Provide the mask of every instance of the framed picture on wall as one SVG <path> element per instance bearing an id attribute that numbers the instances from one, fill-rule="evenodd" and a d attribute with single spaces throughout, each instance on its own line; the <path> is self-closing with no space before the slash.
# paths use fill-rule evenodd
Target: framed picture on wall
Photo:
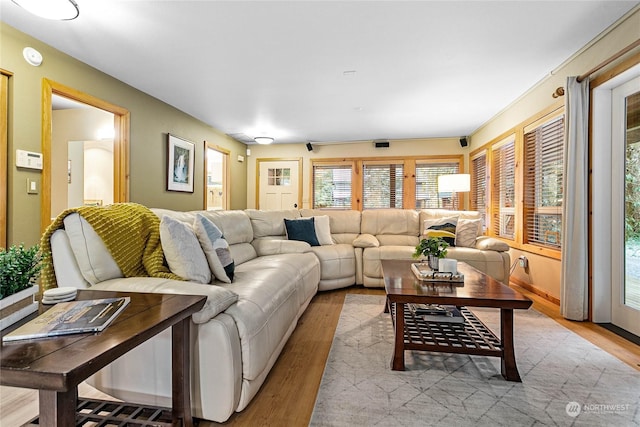
<path id="1" fill-rule="evenodd" d="M 194 167 L 195 147 L 194 143 L 170 134 L 168 134 L 168 148 L 167 187 L 167 191 L 194 192 Z"/>

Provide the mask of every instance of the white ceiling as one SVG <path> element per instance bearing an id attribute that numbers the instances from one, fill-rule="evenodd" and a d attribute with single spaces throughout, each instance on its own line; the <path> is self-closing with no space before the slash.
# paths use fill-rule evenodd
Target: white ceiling
<path id="1" fill-rule="evenodd" d="M 272 136 L 279 142 L 319 142 L 466 136 L 498 113 L 640 2 L 636 1 L 286 1 L 207 1 L 77 0 L 81 16 L 74 21 L 48 21 L 31 15 L 8 0 L 0 0 L 0 16 L 2 21 L 231 135 Z"/>

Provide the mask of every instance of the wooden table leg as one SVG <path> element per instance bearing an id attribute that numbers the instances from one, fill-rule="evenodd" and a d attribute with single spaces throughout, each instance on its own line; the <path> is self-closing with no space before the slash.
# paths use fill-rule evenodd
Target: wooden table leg
<path id="1" fill-rule="evenodd" d="M 395 304 L 395 338 L 394 353 L 391 364 L 391 369 L 394 370 L 405 371 L 404 356 L 404 326 L 405 322 L 404 317 L 404 312 L 405 304 L 401 303 L 389 303 L 391 304 Z"/>
<path id="2" fill-rule="evenodd" d="M 48 390 L 39 390 L 39 425 L 44 427 L 51 426 L 75 426 L 77 400 L 78 396 L 77 387 L 73 387 L 72 389 L 66 392 L 59 392 Z"/>
<path id="3" fill-rule="evenodd" d="M 522 382 L 516 365 L 513 336 L 513 309 L 501 308 L 501 342 L 503 350 L 503 354 L 501 360 L 501 371 L 504 378 L 509 381 Z"/>
<path id="4" fill-rule="evenodd" d="M 191 317 L 187 318 L 172 326 L 172 422 L 173 426 L 193 427 L 193 423 L 191 411 L 190 390 L 190 325 Z"/>

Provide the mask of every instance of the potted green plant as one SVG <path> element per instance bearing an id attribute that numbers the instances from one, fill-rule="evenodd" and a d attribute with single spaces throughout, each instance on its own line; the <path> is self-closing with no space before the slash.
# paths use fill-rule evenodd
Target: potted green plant
<path id="1" fill-rule="evenodd" d="M 41 261 L 41 255 L 38 244 L 28 248 L 21 244 L 17 246 L 13 245 L 8 249 L 0 248 L 0 310 L 2 314 L 0 321 L 1 330 L 38 309 L 33 297 L 38 291 L 38 286 L 34 286 L 42 268 Z"/>
<path id="2" fill-rule="evenodd" d="M 413 254 L 413 258 L 419 258 L 422 256 L 426 257 L 429 267 L 433 270 L 438 270 L 438 260 L 446 256 L 449 245 L 442 237 L 427 237 L 427 238 L 421 239 L 419 243 L 415 248 L 415 252 Z"/>

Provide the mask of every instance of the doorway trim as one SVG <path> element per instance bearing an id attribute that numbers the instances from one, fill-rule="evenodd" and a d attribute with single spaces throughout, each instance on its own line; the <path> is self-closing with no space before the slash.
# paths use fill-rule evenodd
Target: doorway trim
<path id="1" fill-rule="evenodd" d="M 1 68 L 0 71 L 0 162 L 0 168 L 3 172 L 0 176 L 0 247 L 4 248 L 8 248 L 7 222 L 8 208 L 7 204 L 8 196 L 8 128 L 8 104 L 9 78 L 14 74 Z"/>
<path id="2" fill-rule="evenodd" d="M 75 89 L 45 78 L 43 78 L 42 91 L 42 144 L 43 160 L 41 202 L 41 232 L 44 232 L 51 222 L 51 161 L 52 139 L 52 98 L 53 94 L 59 95 L 114 114 L 114 203 L 129 201 L 129 149 L 130 115 L 128 110 L 121 107 Z"/>

